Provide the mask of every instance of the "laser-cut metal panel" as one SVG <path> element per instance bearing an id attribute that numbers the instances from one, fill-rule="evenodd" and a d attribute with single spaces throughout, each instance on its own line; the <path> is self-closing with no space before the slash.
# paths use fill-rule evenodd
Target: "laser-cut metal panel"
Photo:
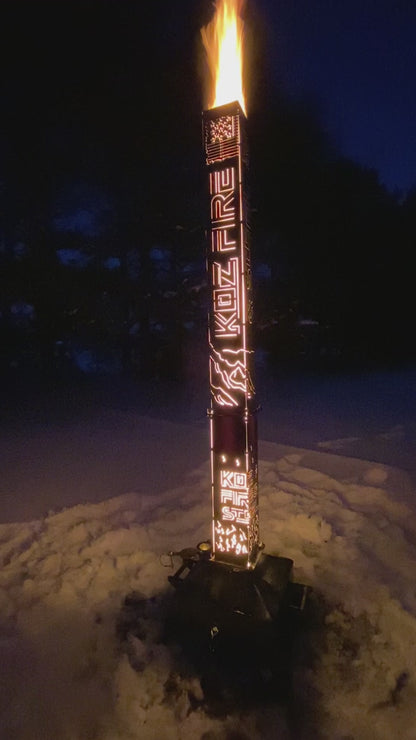
<path id="1" fill-rule="evenodd" d="M 227 413 L 221 414 L 213 412 L 211 418 L 211 445 L 213 524 L 213 538 L 215 559 L 235 566 L 246 567 L 255 560 L 259 543 L 258 520 L 258 489 L 256 416 L 252 414 L 247 416 Z"/>
<path id="2" fill-rule="evenodd" d="M 255 419 L 255 392 L 253 378 L 253 351 L 251 335 L 252 309 L 251 271 L 247 199 L 247 153 L 245 129 L 245 117 L 238 103 L 233 103 L 203 113 L 203 137 L 209 184 L 209 224 L 207 258 L 207 268 L 210 291 L 209 334 L 211 407 L 211 451 L 214 555 L 216 559 L 245 568 L 253 562 L 258 546 L 257 434 Z"/>

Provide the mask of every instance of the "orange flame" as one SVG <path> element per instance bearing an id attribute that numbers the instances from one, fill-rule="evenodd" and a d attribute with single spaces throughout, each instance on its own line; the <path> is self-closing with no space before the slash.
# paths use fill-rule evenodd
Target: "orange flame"
<path id="1" fill-rule="evenodd" d="M 209 69 L 214 82 L 211 100 L 207 108 L 214 108 L 237 100 L 246 113 L 242 74 L 243 60 L 243 31 L 244 25 L 240 14 L 245 0 L 216 0 L 215 13 L 211 22 L 201 30 L 202 41 L 206 51 Z"/>

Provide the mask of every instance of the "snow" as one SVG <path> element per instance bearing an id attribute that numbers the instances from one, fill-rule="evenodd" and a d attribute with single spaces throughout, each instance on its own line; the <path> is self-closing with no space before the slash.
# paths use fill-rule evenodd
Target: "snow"
<path id="1" fill-rule="evenodd" d="M 160 641 L 159 602 L 171 589 L 164 553 L 193 545 L 209 536 L 210 510 L 206 420 L 199 408 L 200 396 L 188 390 L 186 407 L 181 413 L 167 396 L 164 408 L 156 391 L 153 402 L 130 402 L 127 390 L 123 402 L 86 404 L 73 400 L 71 413 L 58 415 L 56 405 L 31 406 L 5 425 L 0 441 L 2 461 L 2 505 L 0 531 L 0 736 L 6 740 L 135 740 L 182 740 L 271 739 L 293 737 L 288 708 L 278 702 L 232 711 L 224 718 L 204 712 L 204 695 L 197 675 L 184 668 L 175 651 Z M 299 715 L 296 738 L 342 740 L 416 739 L 416 590 L 415 586 L 416 538 L 415 500 L 412 480 L 404 470 L 380 458 L 371 460 L 342 456 L 339 439 L 363 438 L 362 425 L 349 434 L 350 421 L 331 430 L 329 422 L 309 448 L 270 440 L 273 420 L 265 413 L 269 440 L 260 439 L 260 531 L 268 553 L 293 558 L 295 580 L 310 586 L 319 608 L 302 638 L 293 676 L 295 710 Z M 121 639 L 117 629 L 125 595 L 140 594 L 147 604 L 142 634 Z M 370 435 L 384 445 L 386 431 L 395 429 L 396 420 L 384 414 L 377 430 L 373 422 Z M 401 427 L 409 429 L 409 417 Z"/>

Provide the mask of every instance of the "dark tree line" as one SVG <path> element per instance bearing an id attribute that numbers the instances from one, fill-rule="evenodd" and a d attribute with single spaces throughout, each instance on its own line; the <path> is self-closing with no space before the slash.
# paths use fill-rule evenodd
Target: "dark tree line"
<path id="1" fill-rule="evenodd" d="M 6 111 L 4 133 L 1 141 L 0 354 L 3 370 L 32 365 L 53 372 L 88 351 L 98 367 L 128 368 L 139 374 L 179 377 L 194 372 L 205 360 L 207 298 L 204 271 L 206 188 L 201 142 L 201 83 L 198 74 L 198 30 L 211 10 L 205 2 L 153 3 L 147 6 L 126 0 L 114 14 L 114 2 L 87 0 L 57 3 L 8 3 L 8 24 L 20 41 L 19 54 L 8 60 L 12 76 L 1 92 Z M 414 359 L 410 257 L 416 240 L 416 192 L 403 196 L 386 191 L 375 172 L 346 159 L 333 149 L 311 101 L 295 102 L 273 83 L 264 50 L 261 21 L 252 15 L 250 109 L 251 190 L 256 340 L 273 362 L 374 362 Z M 54 32 L 46 37 L 32 32 L 46 20 Z M 157 28 L 157 37 L 149 44 L 148 34 Z"/>

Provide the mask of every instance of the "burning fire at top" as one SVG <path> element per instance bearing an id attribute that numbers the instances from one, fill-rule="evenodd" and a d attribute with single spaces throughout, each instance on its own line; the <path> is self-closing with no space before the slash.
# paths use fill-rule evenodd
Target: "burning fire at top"
<path id="1" fill-rule="evenodd" d="M 216 0 L 214 17 L 208 25 L 201 29 L 202 40 L 207 54 L 208 64 L 213 81 L 212 97 L 207 108 L 215 108 L 231 102 L 238 101 L 246 114 L 246 108 L 243 87 L 243 77 L 242 73 L 243 61 L 243 53 L 242 55 L 244 25 L 240 14 L 245 0 Z"/>

